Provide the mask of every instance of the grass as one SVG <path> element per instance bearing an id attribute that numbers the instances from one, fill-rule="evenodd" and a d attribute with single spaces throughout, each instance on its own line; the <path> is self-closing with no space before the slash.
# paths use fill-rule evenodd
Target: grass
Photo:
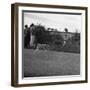
<path id="1" fill-rule="evenodd" d="M 52 51 L 42 50 L 36 50 L 28 49 L 24 49 L 24 76 L 27 77 L 32 77 L 47 76 L 56 76 L 60 75 L 58 76 L 63 75 L 79 75 L 80 73 L 80 54 L 71 53 L 59 52 Z"/>

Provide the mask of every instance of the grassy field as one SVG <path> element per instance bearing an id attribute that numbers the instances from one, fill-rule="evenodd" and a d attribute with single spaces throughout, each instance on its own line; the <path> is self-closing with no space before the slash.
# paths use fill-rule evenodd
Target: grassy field
<path id="1" fill-rule="evenodd" d="M 56 75 L 54 76 L 63 75 L 79 75 L 80 73 L 80 54 L 70 53 L 60 52 L 50 51 L 40 50 L 24 49 L 24 76 L 27 77 L 32 77 L 47 76 L 52 76 Z"/>

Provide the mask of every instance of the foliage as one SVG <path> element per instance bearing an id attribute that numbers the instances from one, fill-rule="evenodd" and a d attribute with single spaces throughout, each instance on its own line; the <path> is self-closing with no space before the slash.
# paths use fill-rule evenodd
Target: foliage
<path id="1" fill-rule="evenodd" d="M 49 31 L 44 27 L 46 26 L 38 25 L 34 25 L 34 28 L 32 32 L 34 36 L 35 34 L 36 43 L 35 41 L 36 47 L 35 47 L 36 49 L 38 44 L 40 45 L 38 46 L 40 50 L 47 50 L 58 51 L 71 52 L 80 53 L 80 33 L 76 32 L 77 33 L 73 33 L 73 36 L 67 40 L 65 45 L 63 45 L 64 41 L 64 40 L 61 34 L 55 31 Z M 26 47 L 27 48 L 29 44 L 30 38 L 30 28 L 27 32 L 27 33 L 24 38 L 24 47 Z M 65 32 L 68 33 L 68 29 L 66 28 L 65 27 Z"/>
<path id="2" fill-rule="evenodd" d="M 65 28 L 65 32 L 68 32 L 68 30 L 69 29 Z"/>
<path id="3" fill-rule="evenodd" d="M 80 39 L 80 33 L 78 33 L 76 32 L 72 38 L 72 41 L 79 41 Z"/>

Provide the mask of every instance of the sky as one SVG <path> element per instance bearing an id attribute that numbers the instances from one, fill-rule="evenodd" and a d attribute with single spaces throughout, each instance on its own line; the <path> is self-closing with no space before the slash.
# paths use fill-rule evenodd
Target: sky
<path id="1" fill-rule="evenodd" d="M 53 28 L 58 30 L 59 31 L 64 31 L 65 29 L 66 28 L 67 28 L 69 32 L 74 32 L 78 31 L 76 32 L 81 32 L 81 27 L 82 21 L 81 23 L 82 19 L 81 15 L 77 15 L 65 14 L 54 14 L 42 13 L 38 13 L 24 12 L 24 25 L 28 24 L 26 25 L 30 26 L 31 23 L 34 23 L 35 25 L 40 24 L 46 27 L 47 28 Z"/>

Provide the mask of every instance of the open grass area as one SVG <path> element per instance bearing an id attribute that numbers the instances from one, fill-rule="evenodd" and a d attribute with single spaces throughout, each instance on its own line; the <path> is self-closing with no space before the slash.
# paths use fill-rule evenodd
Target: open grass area
<path id="1" fill-rule="evenodd" d="M 24 50 L 24 76 L 27 77 L 32 77 L 47 76 L 51 76 L 66 75 L 79 75 L 80 73 L 80 54 L 71 53 L 59 52 L 53 51 L 41 50 L 25 49 Z"/>

